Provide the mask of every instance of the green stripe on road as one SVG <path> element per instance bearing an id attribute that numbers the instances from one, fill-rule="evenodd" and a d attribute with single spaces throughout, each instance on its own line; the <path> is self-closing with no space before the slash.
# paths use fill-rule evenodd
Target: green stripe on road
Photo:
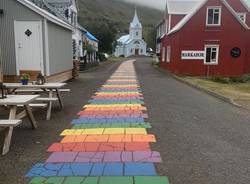
<path id="1" fill-rule="evenodd" d="M 36 177 L 32 179 L 29 184 L 169 184 L 168 178 L 167 177 L 157 176 L 145 176 L 125 177 L 127 176 L 118 177 L 114 176 L 116 177 L 48 177 L 50 178 L 42 177 Z"/>

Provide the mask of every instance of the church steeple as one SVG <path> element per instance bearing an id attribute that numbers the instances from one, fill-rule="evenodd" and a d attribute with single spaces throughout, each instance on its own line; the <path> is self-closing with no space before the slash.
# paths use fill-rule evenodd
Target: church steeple
<path id="1" fill-rule="evenodd" d="M 137 13 L 137 9 L 135 6 L 135 14 L 133 20 L 130 24 L 131 29 L 132 28 L 137 28 L 135 27 L 139 28 L 137 27 L 141 28 L 142 26 L 142 25 L 139 20 Z"/>
<path id="2" fill-rule="evenodd" d="M 142 25 L 139 20 L 137 13 L 137 9 L 135 7 L 135 12 L 134 17 L 131 23 L 130 24 L 130 39 L 142 39 Z"/>

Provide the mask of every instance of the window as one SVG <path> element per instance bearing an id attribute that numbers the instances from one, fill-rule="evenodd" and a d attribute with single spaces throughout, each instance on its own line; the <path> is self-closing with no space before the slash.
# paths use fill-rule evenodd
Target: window
<path id="1" fill-rule="evenodd" d="M 166 55 L 166 61 L 169 62 L 170 62 L 171 54 L 171 47 L 169 46 L 167 46 Z"/>
<path id="2" fill-rule="evenodd" d="M 140 42 L 139 41 L 135 41 L 134 44 L 140 44 Z"/>
<path id="3" fill-rule="evenodd" d="M 138 34 L 140 33 L 136 32 L 136 36 L 140 35 Z"/>
<path id="4" fill-rule="evenodd" d="M 219 52 L 219 46 L 217 45 L 206 45 L 205 48 L 205 55 L 204 64 L 210 65 L 211 63 L 211 65 L 216 64 L 218 64 Z"/>
<path id="5" fill-rule="evenodd" d="M 164 50 L 166 50 L 164 46 L 162 49 L 162 62 L 165 62 L 165 57 L 166 51 Z"/>
<path id="6" fill-rule="evenodd" d="M 220 26 L 221 24 L 221 7 L 208 7 L 207 11 L 206 24 L 208 26 Z"/>
<path id="7" fill-rule="evenodd" d="M 246 13 L 237 13 L 237 14 L 242 21 L 245 22 L 246 22 Z"/>

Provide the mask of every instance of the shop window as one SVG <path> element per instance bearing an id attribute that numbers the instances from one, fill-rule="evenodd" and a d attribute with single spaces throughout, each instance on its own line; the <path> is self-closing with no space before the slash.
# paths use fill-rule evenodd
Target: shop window
<path id="1" fill-rule="evenodd" d="M 207 9 L 206 24 L 208 26 L 220 26 L 221 24 L 221 7 L 208 7 Z"/>
<path id="2" fill-rule="evenodd" d="M 205 57 L 204 64 L 210 65 L 208 64 L 214 65 L 218 64 L 219 52 L 219 46 L 217 45 L 206 45 L 205 48 Z"/>

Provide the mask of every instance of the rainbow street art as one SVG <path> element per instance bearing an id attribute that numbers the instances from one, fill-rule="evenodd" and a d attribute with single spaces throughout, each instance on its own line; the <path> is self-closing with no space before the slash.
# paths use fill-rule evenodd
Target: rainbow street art
<path id="1" fill-rule="evenodd" d="M 151 128 L 150 123 L 144 121 L 148 116 L 146 113 L 147 110 L 144 104 L 143 97 L 136 75 L 134 64 L 135 60 L 130 60 L 122 63 L 120 66 L 93 97 L 89 102 L 89 104 L 84 106 L 82 111 L 78 113 L 79 118 L 72 121 L 72 128 L 64 130 L 61 134 L 62 138 L 61 142 L 54 143 L 46 150 L 51 154 L 45 162 L 36 164 L 27 172 L 26 177 L 31 178 L 30 184 L 169 184 L 168 178 L 164 176 L 158 176 L 156 171 L 155 164 L 163 162 L 159 152 L 151 150 L 150 143 L 156 143 L 156 139 L 154 135 L 148 134 L 147 130 Z"/>

